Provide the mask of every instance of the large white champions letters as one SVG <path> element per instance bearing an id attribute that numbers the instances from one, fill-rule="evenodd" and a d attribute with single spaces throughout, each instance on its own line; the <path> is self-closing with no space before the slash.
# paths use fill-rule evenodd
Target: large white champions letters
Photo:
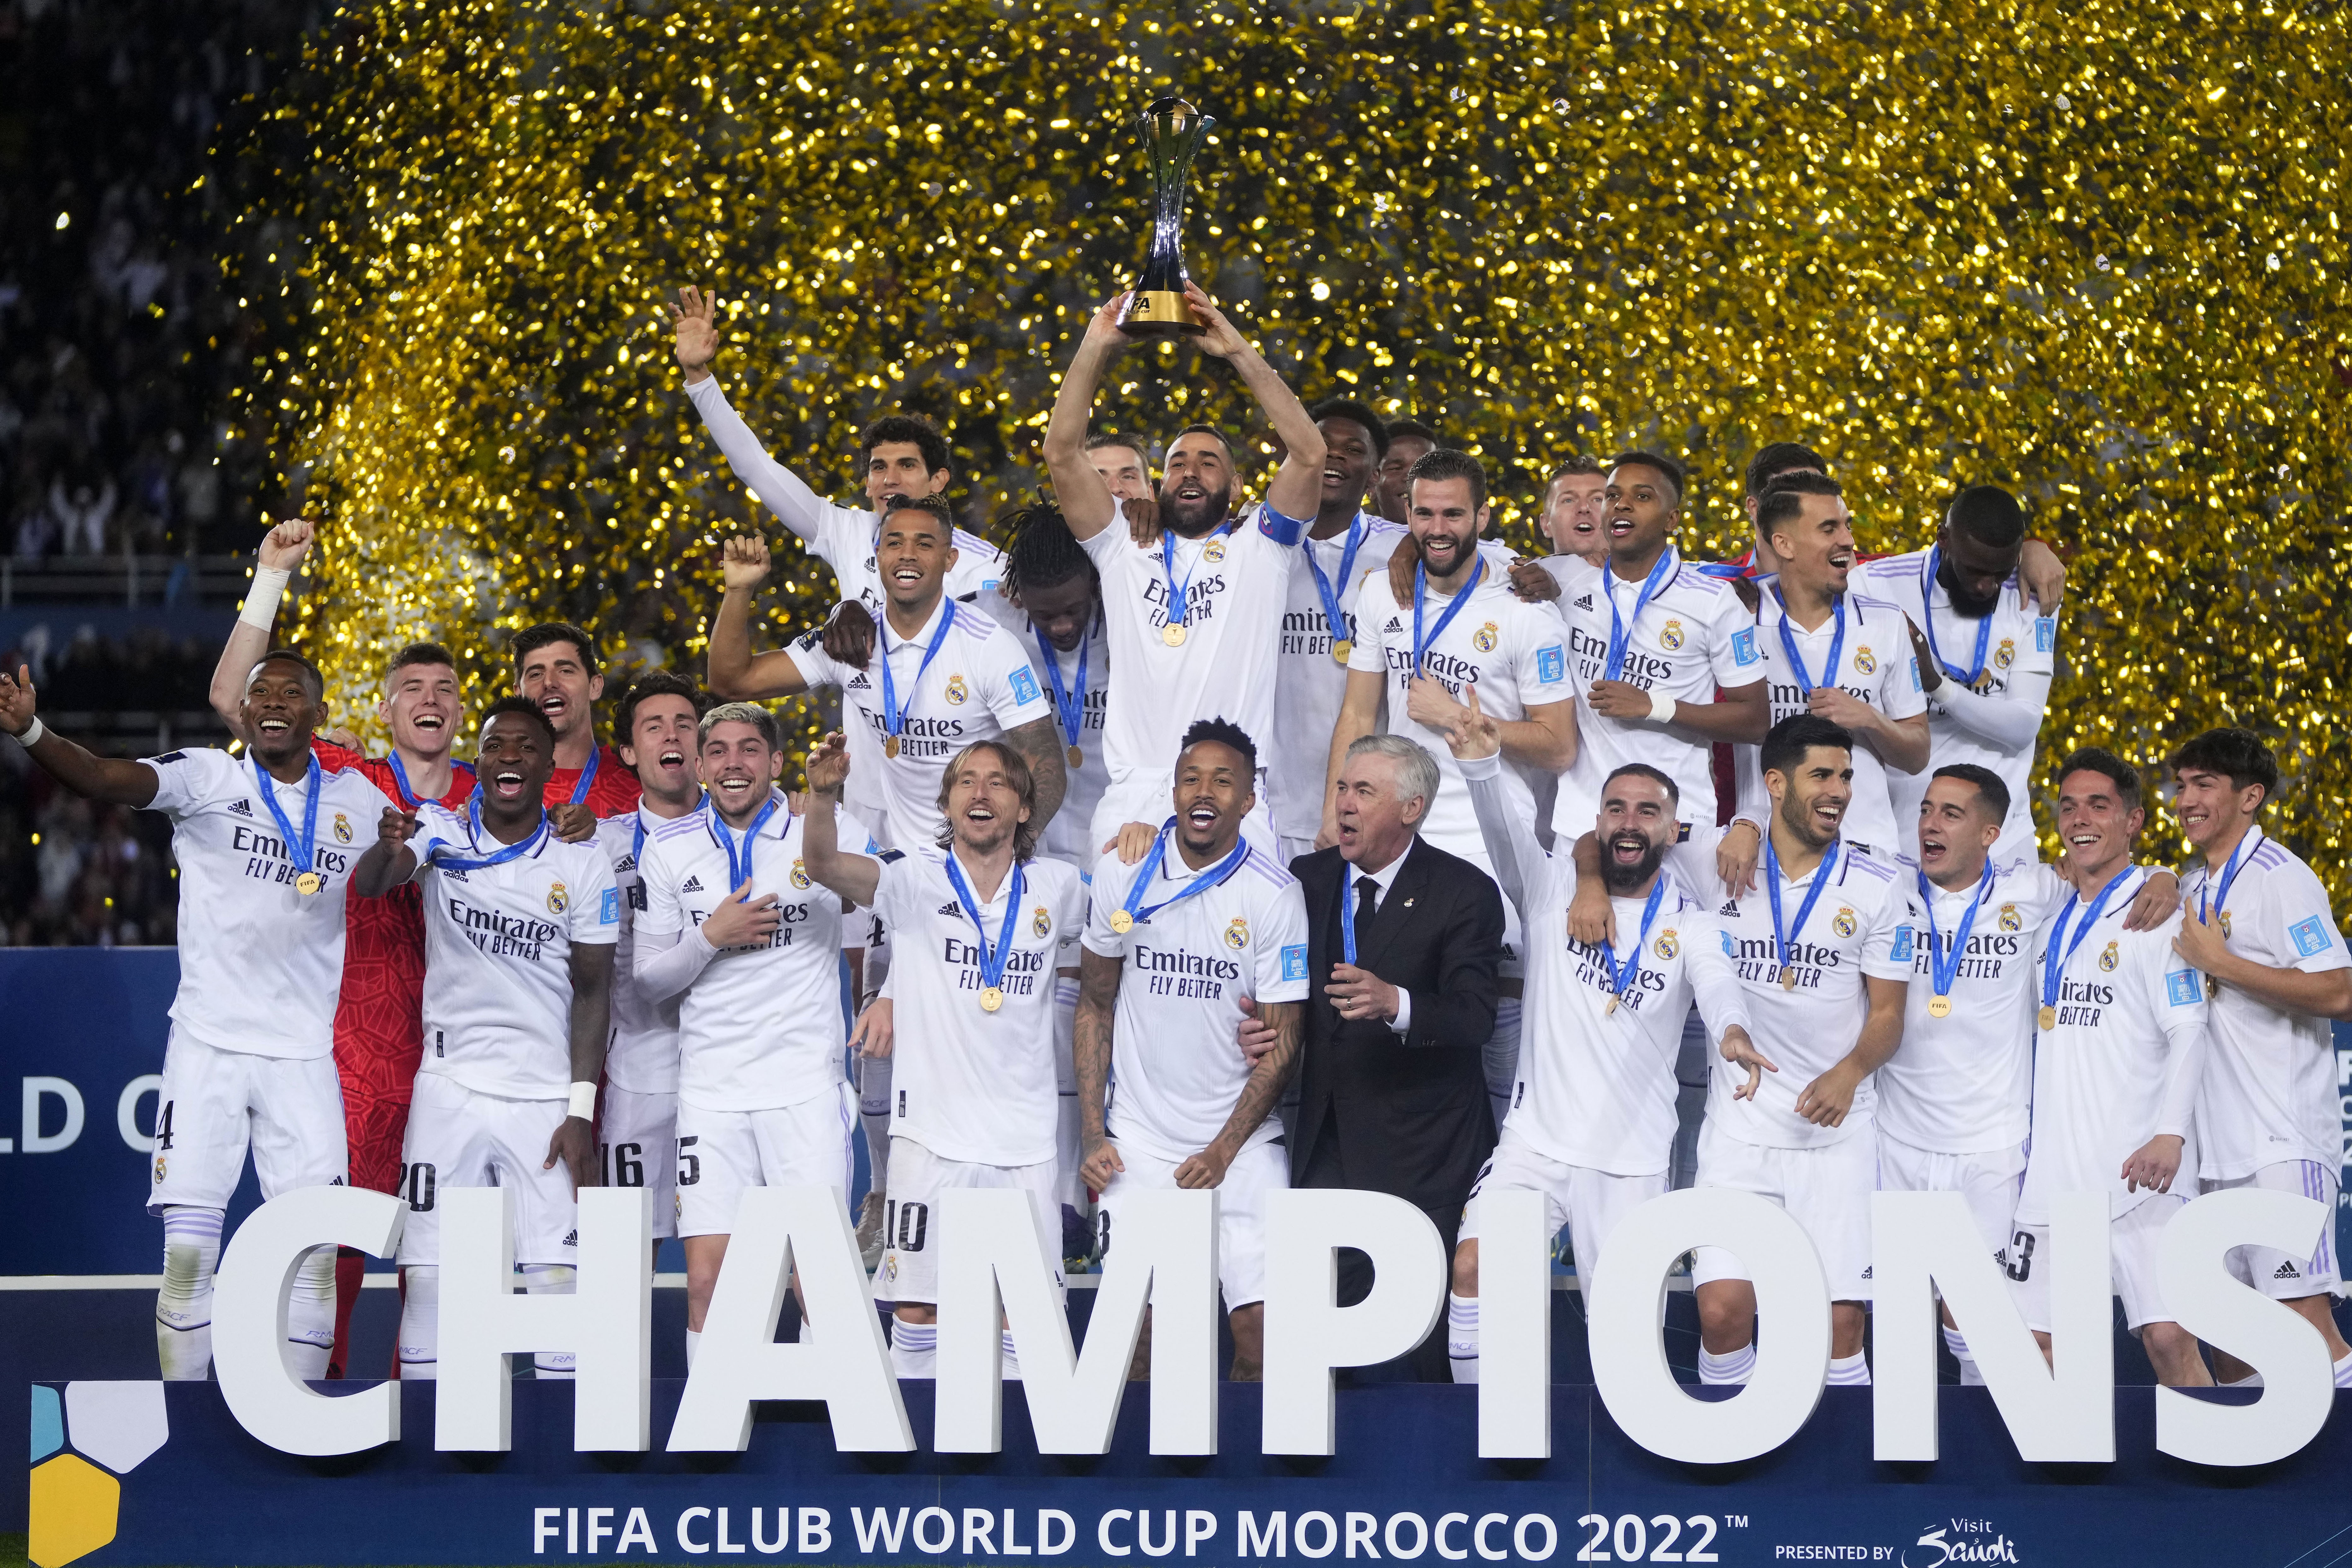
<path id="1" fill-rule="evenodd" d="M 1267 1197 L 1262 1452 L 1325 1457 L 1334 1452 L 1335 1407 L 1334 1368 L 1374 1364 L 1404 1354 L 1424 1340 L 1444 1307 L 1449 1265 L 1440 1234 L 1423 1211 L 1397 1197 L 1360 1189 L 1276 1189 Z M 1336 1306 L 1338 1249 L 1356 1248 L 1370 1256 L 1375 1279 L 1366 1301 L 1347 1308 Z"/>
<path id="2" fill-rule="evenodd" d="M 291 1190 L 262 1205 L 239 1227 L 221 1259 L 215 1281 L 213 1354 L 224 1401 L 246 1431 L 279 1451 L 315 1457 L 352 1453 L 397 1440 L 400 1435 L 399 1385 L 392 1381 L 344 1398 L 319 1396 L 296 1378 L 286 1362 L 288 1301 L 293 1277 L 306 1254 L 320 1245 L 349 1246 L 383 1258 L 394 1254 L 404 1220 L 405 1205 L 394 1196 L 344 1186 Z"/>
<path id="3" fill-rule="evenodd" d="M 2156 1445 L 2160 1450 L 2192 1462 L 2215 1466 L 2246 1466 L 2271 1462 L 2298 1451 L 2316 1437 L 2333 1407 L 2336 1394 L 2326 1346 L 2317 1329 L 2287 1307 L 2239 1282 L 2226 1270 L 2225 1257 L 2231 1249 L 2257 1243 L 2294 1258 L 2308 1257 L 2333 1216 L 2325 1205 L 2292 1193 L 2243 1188 L 2209 1194 L 2189 1204 L 2168 1224 L 2158 1248 L 2158 1288 L 2166 1307 L 2187 1332 L 2252 1365 L 2264 1380 L 2261 1398 L 2252 1406 L 2228 1406 L 2161 1387 L 2156 1393 Z"/>

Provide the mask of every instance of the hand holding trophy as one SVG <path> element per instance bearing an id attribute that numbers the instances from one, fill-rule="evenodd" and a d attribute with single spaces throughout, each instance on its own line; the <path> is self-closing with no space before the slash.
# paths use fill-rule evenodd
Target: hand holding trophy
<path id="1" fill-rule="evenodd" d="M 1189 165 L 1214 121 L 1182 99 L 1171 96 L 1156 100 L 1138 118 L 1153 180 L 1153 225 L 1144 267 L 1118 319 L 1118 328 L 1133 339 L 1152 339 L 1203 335 L 1208 329 L 1185 296 L 1190 282 L 1180 247 Z"/>

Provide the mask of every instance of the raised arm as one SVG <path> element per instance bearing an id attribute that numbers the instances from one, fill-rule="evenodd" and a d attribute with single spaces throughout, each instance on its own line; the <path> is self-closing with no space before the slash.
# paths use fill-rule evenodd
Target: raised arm
<path id="1" fill-rule="evenodd" d="M 234 737 L 251 744 L 242 724 L 242 702 L 252 670 L 268 650 L 275 617 L 287 584 L 307 553 L 315 535 L 315 526 L 308 519 L 291 519 L 276 524 L 260 545 L 253 580 L 236 622 L 233 623 L 212 677 L 208 693 L 211 706 Z"/>
<path id="2" fill-rule="evenodd" d="M 756 701 L 801 695 L 808 685 L 788 653 L 782 649 L 754 653 L 751 633 L 751 611 L 757 590 L 768 575 L 770 557 L 764 538 L 738 536 L 726 540 L 722 552 L 722 599 L 709 637 L 708 685 L 713 695 L 724 699 Z"/>
<path id="3" fill-rule="evenodd" d="M 1117 500 L 1087 459 L 1085 449 L 1095 399 L 1105 368 L 1129 343 L 1116 323 L 1128 297 L 1123 292 L 1108 300 L 1090 318 L 1077 349 L 1057 391 L 1044 444 L 1044 453 L 1060 508 L 1075 537 L 1084 541 L 1108 525 L 1117 510 Z"/>
<path id="4" fill-rule="evenodd" d="M 1327 453 L 1320 430 L 1293 391 L 1196 285 L 1188 281 L 1184 287 L 1188 303 L 1208 329 L 1197 342 L 1202 351 L 1225 360 L 1234 369 L 1263 410 L 1286 452 L 1283 463 L 1264 494 L 1267 507 L 1287 518 L 1310 520 L 1316 516 Z"/>
<path id="5" fill-rule="evenodd" d="M 1502 755 L 1514 763 L 1551 774 L 1565 773 L 1576 760 L 1579 737 L 1573 699 L 1528 706 L 1524 718 L 1515 721 L 1487 721 L 1496 730 Z M 1436 733 L 1451 733 L 1465 709 L 1437 679 L 1422 675 L 1410 682 L 1407 690 L 1407 716 L 1413 722 Z M 1465 685 L 1465 696 L 1475 691 L 1475 685 Z"/>
<path id="6" fill-rule="evenodd" d="M 669 307 L 676 331 L 676 354 L 684 371 L 688 395 L 734 474 L 796 537 L 812 541 L 828 503 L 789 469 L 774 460 L 729 402 L 709 369 L 720 344 L 715 322 L 715 298 L 690 286 L 680 289 L 678 302 Z"/>
<path id="7" fill-rule="evenodd" d="M 0 672 L 0 730 L 25 744 L 29 756 L 70 792 L 98 802 L 143 808 L 154 800 L 160 783 L 155 770 L 144 762 L 101 757 L 41 726 L 37 712 L 37 694 L 28 667 L 21 664 L 14 677 Z"/>
<path id="8" fill-rule="evenodd" d="M 835 731 L 807 755 L 806 780 L 814 806 L 803 821 L 805 870 L 813 879 L 859 907 L 872 908 L 878 886 L 881 862 L 870 857 L 839 849 L 835 815 L 850 765 L 843 732 Z"/>
<path id="9" fill-rule="evenodd" d="M 1479 708 L 1475 685 L 1465 688 L 1468 700 L 1457 723 L 1447 729 L 1447 742 L 1459 768 L 1502 894 L 1527 919 L 1529 891 L 1537 883 L 1543 868 L 1536 859 L 1541 852 L 1533 837 L 1532 825 L 1517 821 L 1502 784 L 1497 724 Z"/>

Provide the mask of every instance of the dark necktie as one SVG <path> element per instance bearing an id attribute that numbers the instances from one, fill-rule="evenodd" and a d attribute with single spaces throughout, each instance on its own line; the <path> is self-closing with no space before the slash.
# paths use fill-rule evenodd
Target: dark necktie
<path id="1" fill-rule="evenodd" d="M 1362 877 L 1357 882 L 1358 896 L 1354 920 L 1358 955 L 1360 961 L 1368 949 L 1369 940 L 1375 912 L 1375 904 L 1378 894 L 1378 884 L 1371 877 Z"/>

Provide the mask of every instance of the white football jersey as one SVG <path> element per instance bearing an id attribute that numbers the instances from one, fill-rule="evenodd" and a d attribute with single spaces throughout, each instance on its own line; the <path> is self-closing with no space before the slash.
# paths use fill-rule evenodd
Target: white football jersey
<path id="1" fill-rule="evenodd" d="M 1271 735 L 1253 737 L 1267 766 L 1273 819 L 1281 836 L 1308 840 L 1319 830 L 1324 807 L 1330 740 L 1338 722 L 1346 685 L 1345 665 L 1332 656 L 1334 636 L 1314 569 L 1318 566 L 1340 607 L 1344 639 L 1360 639 L 1354 615 L 1357 592 L 1364 579 L 1385 573 L 1391 557 L 1407 536 L 1405 528 L 1360 511 L 1348 530 L 1321 540 L 1307 536 L 1292 557 L 1276 676 L 1275 711 Z M 1351 531 L 1360 540 L 1352 563 L 1346 559 Z"/>
<path id="2" fill-rule="evenodd" d="M 942 598 L 917 637 L 901 641 L 877 615 L 876 650 L 866 670 L 838 664 L 822 650 L 821 629 L 798 639 L 788 654 L 810 686 L 835 685 L 843 692 L 844 727 L 869 742 L 862 757 L 852 754 L 851 778 L 870 763 L 879 773 L 886 838 L 900 845 L 933 841 L 947 831 L 938 800 L 948 766 L 964 747 L 1052 715 L 1051 705 L 1019 642 L 981 609 Z M 902 722 L 898 756 L 888 758 L 883 664 L 886 656 Z M 944 628 L 944 639 L 926 666 L 927 653 Z"/>
<path id="3" fill-rule="evenodd" d="M 2071 890 L 2051 869 L 2031 860 L 1996 871 L 1975 917 L 1949 989 L 1950 1012 L 1940 1019 L 1932 1014 L 1935 957 L 1948 956 L 1979 884 L 1947 893 L 1905 862 L 1902 872 L 1918 906 L 1903 1041 L 1895 1055 L 1877 1071 L 1877 1122 L 1883 1133 L 1914 1148 L 1962 1155 L 2013 1148 L 2027 1137 L 2039 973 L 2032 961 L 2041 931 Z"/>
<path id="4" fill-rule="evenodd" d="M 170 1013 L 175 1030 L 214 1049 L 276 1058 L 313 1059 L 330 1055 L 342 971 L 350 871 L 375 837 L 389 800 L 359 771 L 321 771 L 312 865 L 299 866 L 260 791 L 268 776 L 250 760 L 212 748 L 189 748 L 144 759 L 158 781 L 151 808 L 171 819 L 178 876 L 180 978 Z M 310 786 L 269 783 L 297 838 L 305 831 Z M 294 883 L 308 869 L 324 879 L 319 893 L 302 895 Z"/>
<path id="5" fill-rule="evenodd" d="M 1222 1132 L 1253 1071 L 1235 1041 L 1244 997 L 1261 1003 L 1303 1001 L 1308 994 L 1307 916 L 1297 880 L 1260 850 L 1245 847 L 1244 860 L 1220 883 L 1177 903 L 1165 903 L 1208 873 L 1187 867 L 1171 836 L 1160 864 L 1123 865 L 1114 852 L 1097 861 L 1083 942 L 1087 952 L 1124 961 L 1115 1016 L 1107 1124 L 1112 1139 L 1166 1160 L 1181 1161 L 1201 1152 Z M 1138 876 L 1150 874 L 1138 908 L 1152 912 L 1122 935 L 1113 929 L 1109 917 L 1125 907 Z M 1279 1119 L 1269 1113 L 1243 1146 L 1271 1143 L 1282 1134 Z"/>
<path id="6" fill-rule="evenodd" d="M 501 864 L 467 870 L 434 862 L 436 846 L 446 858 L 482 859 L 510 846 L 474 839 L 468 817 L 427 801 L 418 808 L 419 830 L 411 841 L 424 908 L 426 965 L 422 1008 L 425 1047 L 419 1071 L 444 1075 L 472 1092 L 513 1100 L 563 1100 L 572 1081 L 570 1041 L 572 991 L 569 965 L 572 945 L 613 945 L 620 937 L 621 901 L 610 855 L 599 842 L 565 843 L 543 825 L 520 855 Z"/>
<path id="7" fill-rule="evenodd" d="M 1718 688 L 1738 689 L 1764 678 L 1765 668 L 1753 620 L 1729 584 L 1699 571 L 1670 548 L 1662 561 L 1665 575 L 1636 617 L 1643 582 L 1620 580 L 1578 557 L 1547 557 L 1542 563 L 1561 584 L 1560 612 L 1566 622 L 1579 734 L 1579 757 L 1559 783 L 1552 821 L 1554 831 L 1569 842 L 1595 828 L 1605 779 L 1619 767 L 1636 762 L 1656 768 L 1676 781 L 1683 822 L 1711 830 L 1718 813 L 1710 744 L 1664 724 L 1603 717 L 1591 707 L 1591 685 L 1606 676 L 1613 623 L 1626 627 L 1627 650 L 1618 678 L 1647 691 L 1662 692 L 1680 704 L 1712 704 Z"/>
<path id="8" fill-rule="evenodd" d="M 620 895 L 620 925 L 610 1007 L 611 1021 L 604 1077 L 614 1087 L 646 1094 L 674 1093 L 678 1086 L 678 999 L 655 1003 L 639 990 L 635 977 L 636 922 L 646 909 L 646 890 L 639 869 L 650 836 L 676 820 L 657 816 L 641 807 L 599 821 L 596 841 L 612 860 L 616 888 Z"/>
<path id="9" fill-rule="evenodd" d="M 1781 638 L 1785 628 L 1812 685 L 1832 684 L 1891 719 L 1909 718 L 1927 711 L 1906 620 L 1892 604 L 1850 592 L 1840 601 L 1841 614 L 1831 615 L 1813 632 L 1806 632 L 1786 618 L 1772 579 L 1762 579 L 1755 636 L 1765 659 L 1771 722 L 1776 723 L 1807 710 L 1805 692 Z M 1904 849 L 1916 846 L 1916 804 L 1911 827 L 1899 830 L 1890 796 L 1889 771 L 1866 742 L 1858 742 L 1853 750 L 1852 797 L 1840 831 L 1845 841 L 1866 846 L 1888 864 Z M 1763 825 L 1770 806 L 1759 762 L 1759 747 L 1736 746 L 1740 818 Z M 1829 670 L 1834 652 L 1836 670 Z"/>
<path id="10" fill-rule="evenodd" d="M 1865 978 L 1909 981 L 1919 915 L 1915 898 L 1895 867 L 1843 844 L 1811 914 L 1799 925 L 1802 904 L 1823 869 L 1782 883 L 1780 904 L 1789 946 L 1784 954 L 1776 939 L 1771 901 L 1766 888 L 1723 903 L 1716 914 L 1719 948 L 1735 964 L 1756 1047 L 1779 1071 L 1764 1073 L 1756 1097 L 1735 1101 L 1732 1092 L 1745 1082 L 1748 1071 L 1716 1055 L 1706 1114 L 1733 1138 L 1765 1147 L 1809 1148 L 1838 1143 L 1871 1128 L 1876 1092 L 1870 1077 L 1858 1085 L 1849 1114 L 1839 1127 L 1821 1127 L 1796 1114 L 1796 1102 L 1811 1082 L 1844 1058 L 1857 1043 L 1870 1009 Z M 1785 964 L 1795 968 L 1794 988 L 1784 988 L 1780 976 Z M 1767 862 L 1759 861 L 1759 883 L 1768 875 Z"/>
<path id="11" fill-rule="evenodd" d="M 1981 765 L 2000 777 L 2010 791 L 2010 812 L 1991 857 L 1998 865 L 2039 856 L 2031 807 L 2031 779 L 2039 725 L 2054 670 L 2057 619 L 2037 614 L 2015 574 L 2005 583 L 1998 608 L 1982 621 L 1965 618 L 1953 610 L 1948 591 L 1930 573 L 1931 551 L 1920 550 L 1861 563 L 1849 580 L 1854 591 L 1894 604 L 1925 632 L 1932 632 L 1931 646 L 1946 665 L 1961 672 L 1964 684 L 1989 699 L 2031 705 L 2036 733 L 2020 745 L 2001 745 L 1955 721 L 1950 706 L 1932 694 L 1926 699 L 1931 731 L 1928 767 L 1916 774 L 1889 773 L 1889 797 L 1906 852 L 1915 852 L 1918 808 L 1935 768 L 1960 764 Z"/>
<path id="12" fill-rule="evenodd" d="M 806 872 L 803 850 L 804 821 L 780 800 L 751 847 L 752 898 L 773 894 L 782 922 L 766 944 L 720 949 L 678 998 L 678 1092 L 681 1103 L 703 1111 L 764 1111 L 793 1106 L 829 1091 L 842 1081 L 845 1038 L 839 964 L 845 922 L 839 896 L 814 883 Z M 702 925 L 733 892 L 731 862 L 707 803 L 702 810 L 658 826 L 648 841 L 643 867 L 646 909 L 640 919 L 649 936 L 668 937 Z M 836 832 L 849 826 L 845 811 L 835 814 Z M 847 842 L 866 842 L 863 834 L 848 827 Z M 737 833 L 736 854 L 744 854 L 742 834 Z"/>
<path id="13" fill-rule="evenodd" d="M 2237 986 L 2209 987 L 2209 1047 L 2198 1103 L 2198 1138 L 2203 1178 L 2231 1181 L 2282 1161 L 2306 1160 L 2335 1167 L 2342 1159 L 2339 1073 L 2329 1019 L 2276 1010 Z M 2268 967 L 2317 974 L 2352 967 L 2326 889 L 2305 862 L 2252 826 L 2218 915 L 2231 952 Z M 2210 910 L 2221 881 L 2200 857 L 2182 883 L 2184 909 Z"/>
<path id="14" fill-rule="evenodd" d="M 1171 647 L 1163 637 L 1171 621 L 1171 575 L 1159 538 L 1144 547 L 1131 541 L 1122 505 L 1100 531 L 1082 542 L 1100 576 L 1111 657 L 1105 743 L 1110 779 L 1116 785 L 1136 775 L 1158 777 L 1172 771 L 1184 732 L 1198 719 L 1223 717 L 1240 727 L 1265 753 L 1273 727 L 1282 619 L 1288 595 L 1291 555 L 1307 525 L 1259 506 L 1239 519 L 1225 533 L 1172 541 L 1173 579 L 1185 596 L 1183 641 Z"/>
<path id="15" fill-rule="evenodd" d="M 768 454 L 729 402 L 713 375 L 687 387 L 688 393 L 735 474 L 801 540 L 807 551 L 835 570 L 840 598 L 881 613 L 886 602 L 877 563 L 879 519 L 872 511 L 836 506 L 817 496 Z M 1003 554 L 982 538 L 958 528 L 951 536 L 958 558 L 948 569 L 943 592 L 959 601 L 997 590 Z M 861 821 L 877 821 L 885 804 L 880 780 L 882 750 L 874 737 L 854 726 L 846 729 L 852 771 L 845 788 L 845 800 Z"/>
<path id="16" fill-rule="evenodd" d="M 2171 946 L 2181 919 L 2177 914 L 2154 931 L 2126 931 L 2126 914 L 2147 873 L 2137 867 L 2116 890 L 2079 946 L 2073 940 L 2084 905 L 2053 919 L 2034 951 L 2038 1007 L 2042 957 L 2053 941 L 2074 950 L 2062 963 L 2055 1028 L 2040 1030 L 2035 1048 L 2031 1143 L 2026 1175 L 2015 1218 L 2020 1225 L 2048 1225 L 2052 1197 L 2067 1192 L 2103 1191 L 2110 1195 L 2111 1217 L 2120 1217 L 2153 1195 L 2147 1186 L 2128 1193 L 2119 1173 L 2126 1158 L 2159 1134 L 2178 1134 L 2187 1140 L 2175 1192 L 2190 1196 L 2200 1163 L 2193 1123 L 2209 1017 L 2201 976 L 2180 960 Z"/>
<path id="17" fill-rule="evenodd" d="M 1032 859 L 1006 878 L 975 918 L 948 877 L 946 850 L 921 845 L 883 854 L 875 913 L 892 934 L 891 987 L 896 1007 L 890 1132 L 913 1139 L 941 1158 L 1006 1167 L 1051 1162 L 1055 1156 L 1059 1096 L 1055 1062 L 1054 1005 L 1056 970 L 1077 967 L 1087 896 L 1076 868 L 1052 859 Z M 1003 1004 L 993 1013 L 982 1009 L 982 929 L 992 947 L 1004 929 L 1007 899 L 1020 894 L 1001 985 Z"/>
<path id="18" fill-rule="evenodd" d="M 1083 761 L 1076 768 L 1066 765 L 1066 793 L 1041 841 L 1039 852 L 1089 872 L 1099 847 L 1087 842 L 1093 813 L 1109 782 L 1104 732 L 1108 708 L 1109 653 L 1106 631 L 1099 618 L 1081 649 L 1061 653 L 1024 621 L 1013 634 L 1024 651 L 1053 717 L 1059 745 L 1079 747 Z M 1061 702 L 1065 696 L 1080 710 L 1075 737 Z"/>

